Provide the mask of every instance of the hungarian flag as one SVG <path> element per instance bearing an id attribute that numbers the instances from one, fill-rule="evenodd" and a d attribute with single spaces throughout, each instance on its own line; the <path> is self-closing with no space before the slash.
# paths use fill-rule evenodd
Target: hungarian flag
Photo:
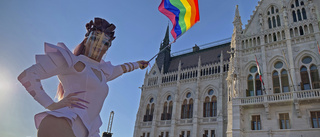
<path id="1" fill-rule="evenodd" d="M 257 59 L 256 54 L 255 56 L 257 67 L 258 72 L 260 81 L 262 82 L 263 87 L 263 91 L 265 91 L 265 88 L 264 83 L 262 79 L 262 75 L 260 67 L 258 62 Z"/>
<path id="2" fill-rule="evenodd" d="M 158 8 L 161 13 L 162 13 L 169 18 L 173 25 L 171 32 L 172 35 L 175 40 L 189 29 L 196 23 L 200 20 L 199 15 L 198 0 L 162 0 L 162 1 Z"/>

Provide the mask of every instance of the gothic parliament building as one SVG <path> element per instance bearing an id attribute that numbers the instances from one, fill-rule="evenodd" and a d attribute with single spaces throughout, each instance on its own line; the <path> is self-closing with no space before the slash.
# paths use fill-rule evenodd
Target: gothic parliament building
<path id="1" fill-rule="evenodd" d="M 144 82 L 141 91 L 141 98 L 135 124 L 134 137 L 320 137 L 320 56 L 317 45 L 320 40 L 320 0 L 260 0 L 247 25 L 243 29 L 238 7 L 235 8 L 234 27 L 231 41 L 214 46 L 201 49 L 197 46 L 192 47 L 194 51 L 171 57 L 171 49 L 167 48 L 157 56 L 155 63 L 150 71 L 146 72 Z M 168 27 L 165 37 L 160 46 L 160 50 L 169 43 Z M 262 75 L 261 81 L 258 74 Z"/>

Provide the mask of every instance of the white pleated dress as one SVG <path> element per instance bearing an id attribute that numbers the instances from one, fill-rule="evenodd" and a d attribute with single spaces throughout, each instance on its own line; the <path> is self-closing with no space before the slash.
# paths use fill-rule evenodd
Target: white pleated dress
<path id="1" fill-rule="evenodd" d="M 100 137 L 99 133 L 99 129 L 102 124 L 102 122 L 99 114 L 103 105 L 104 101 L 108 94 L 109 89 L 108 88 L 107 82 L 114 79 L 124 73 L 120 65 L 116 66 L 111 65 L 111 63 L 102 61 L 100 62 L 95 61 L 83 55 L 76 56 L 70 52 L 70 50 L 62 43 L 58 43 L 58 45 L 54 45 L 45 43 L 45 55 L 37 55 L 36 58 L 37 64 L 40 64 L 49 76 L 57 73 L 58 77 L 62 84 L 64 89 L 64 96 L 66 97 L 68 94 L 81 91 L 87 91 L 79 94 L 75 96 L 91 103 L 85 105 L 89 108 L 83 109 L 77 108 L 73 107 L 73 108 L 66 107 L 59 109 L 51 111 L 47 111 L 39 113 L 35 115 L 35 122 L 37 129 L 42 121 L 47 115 L 52 115 L 58 117 L 62 117 L 67 118 L 73 130 L 76 137 L 86 137 L 85 133 L 90 137 Z M 79 62 L 84 64 L 85 68 L 79 72 L 75 70 L 74 65 Z M 39 99 L 41 100 L 40 104 L 51 104 L 53 100 L 47 99 Z M 50 65 L 50 59 L 55 65 L 55 66 Z M 60 65 L 64 63 L 68 64 Z"/>

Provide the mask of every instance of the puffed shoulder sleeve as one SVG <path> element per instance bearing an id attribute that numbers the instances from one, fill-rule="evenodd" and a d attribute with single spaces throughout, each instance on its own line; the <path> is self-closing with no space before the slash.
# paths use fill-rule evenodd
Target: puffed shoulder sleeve
<path id="1" fill-rule="evenodd" d="M 70 67 L 73 65 L 74 54 L 62 43 L 58 43 L 57 45 L 49 44 L 50 43 L 45 43 L 44 48 L 45 46 L 45 54 L 43 55 L 36 55 L 36 63 L 41 65 L 43 68 L 47 73 L 51 73 L 59 68 L 61 68 L 61 66 L 65 66 Z"/>
<path id="2" fill-rule="evenodd" d="M 114 66 L 110 63 L 112 62 L 107 61 L 109 62 L 105 62 L 101 65 L 101 69 L 106 77 L 107 81 L 110 81 L 122 75 L 123 73 L 123 68 L 122 70 L 121 65 Z"/>

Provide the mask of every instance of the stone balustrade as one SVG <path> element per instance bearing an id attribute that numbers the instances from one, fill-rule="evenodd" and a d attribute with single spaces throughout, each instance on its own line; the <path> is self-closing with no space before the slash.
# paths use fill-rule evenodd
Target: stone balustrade
<path id="1" fill-rule="evenodd" d="M 154 86 L 161 84 L 173 83 L 174 82 L 186 80 L 191 79 L 196 79 L 197 77 L 204 78 L 208 76 L 219 75 L 220 73 L 224 73 L 228 71 L 229 67 L 229 61 L 224 61 L 222 64 L 219 62 L 208 64 L 202 65 L 198 71 L 198 67 L 195 67 L 184 69 L 180 71 L 175 71 L 166 73 L 161 76 L 162 77 L 157 76 L 151 77 L 147 79 L 147 83 L 146 85 L 147 87 Z M 159 79 L 160 77 L 160 81 Z"/>
<path id="2" fill-rule="evenodd" d="M 260 104 L 267 103 L 284 102 L 293 101 L 294 99 L 298 100 L 313 99 L 320 99 L 320 89 L 315 89 L 313 90 L 308 90 L 292 92 L 283 93 L 268 95 L 255 96 L 240 98 L 236 98 L 234 102 L 236 104 L 241 105 L 245 105 Z"/>

